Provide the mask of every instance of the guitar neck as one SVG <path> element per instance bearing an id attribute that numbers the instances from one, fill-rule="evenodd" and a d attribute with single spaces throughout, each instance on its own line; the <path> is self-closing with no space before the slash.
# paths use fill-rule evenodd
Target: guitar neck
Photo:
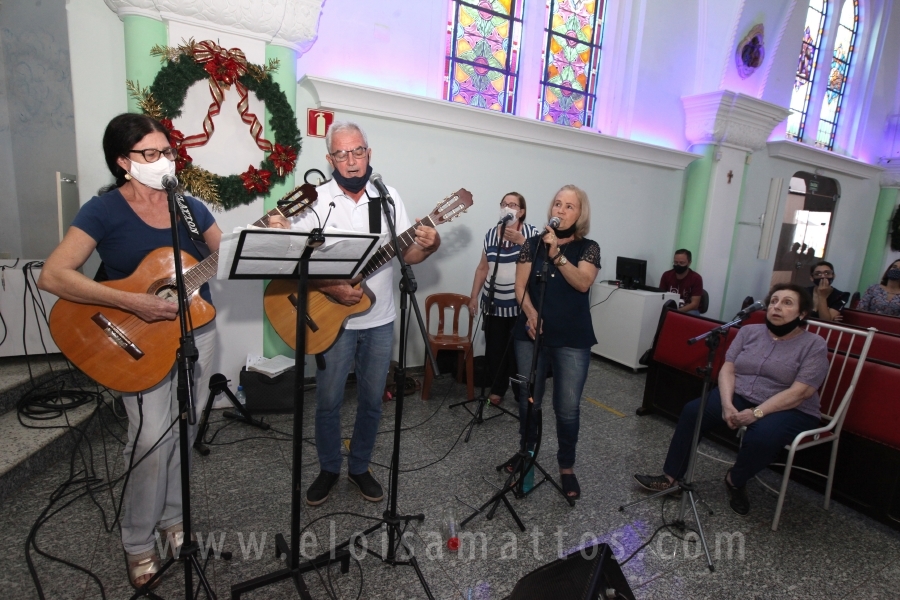
<path id="1" fill-rule="evenodd" d="M 217 250 L 203 260 L 184 272 L 184 278 L 187 295 L 189 296 L 199 289 L 203 284 L 216 275 L 218 268 L 219 251 Z M 285 216 L 277 206 L 251 225 L 258 227 L 269 228 L 268 222 L 269 216 Z"/>
<path id="2" fill-rule="evenodd" d="M 382 247 L 372 258 L 363 269 L 361 273 L 364 279 L 369 276 L 381 267 L 391 261 L 396 254 L 393 242 L 391 242 Z M 405 252 L 408 247 L 414 243 L 415 237 L 415 230 L 420 226 L 437 227 L 429 215 L 397 236 L 401 251 Z"/>

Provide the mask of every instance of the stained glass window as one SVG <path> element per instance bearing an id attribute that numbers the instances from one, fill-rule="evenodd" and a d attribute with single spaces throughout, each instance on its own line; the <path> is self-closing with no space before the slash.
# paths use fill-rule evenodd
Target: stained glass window
<path id="1" fill-rule="evenodd" d="M 450 101 L 512 114 L 515 108 L 519 48 L 522 26 L 522 12 L 524 0 L 450 0 L 449 8 L 444 97 Z"/>
<path id="2" fill-rule="evenodd" d="M 846 0 L 841 13 L 830 70 L 828 85 L 821 110 L 816 142 L 816 146 L 827 149 L 832 151 L 833 146 L 852 57 L 855 46 L 859 12 L 857 0 Z"/>
<path id="3" fill-rule="evenodd" d="M 548 26 L 545 30 L 545 48 L 539 114 L 541 120 L 578 128 L 585 126 L 591 126 L 596 95 L 597 71 L 600 57 L 605 0 L 547 0 Z"/>
<path id="4" fill-rule="evenodd" d="M 799 141 L 803 141 L 805 131 L 808 108 L 822 35 L 827 8 L 827 0 L 810 0 L 795 80 L 790 105 L 791 112 L 787 121 L 787 138 Z"/>

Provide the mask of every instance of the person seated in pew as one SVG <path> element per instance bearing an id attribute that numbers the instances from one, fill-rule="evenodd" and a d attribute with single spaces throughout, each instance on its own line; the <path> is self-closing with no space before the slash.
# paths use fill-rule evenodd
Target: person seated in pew
<path id="1" fill-rule="evenodd" d="M 664 272 L 661 278 L 659 287 L 662 291 L 679 294 L 684 304 L 678 308 L 679 311 L 698 315 L 702 297 L 703 287 L 702 277 L 696 272 L 690 269 L 692 258 L 692 251 L 682 248 L 675 251 L 673 262 L 673 269 Z"/>
<path id="2" fill-rule="evenodd" d="M 807 288 L 813 303 L 809 317 L 825 321 L 832 321 L 839 322 L 843 320 L 840 311 L 847 301 L 846 293 L 832 286 L 835 274 L 833 265 L 829 262 L 820 259 L 810 270 L 810 275 L 814 285 Z"/>
<path id="3" fill-rule="evenodd" d="M 751 510 L 745 484 L 775 459 L 782 448 L 801 432 L 819 426 L 821 418 L 818 389 L 824 381 L 828 370 L 827 347 L 823 337 L 806 331 L 804 321 L 810 312 L 813 301 L 804 288 L 795 284 L 783 283 L 773 286 L 766 300 L 766 323 L 743 325 L 729 347 L 718 377 L 718 387 L 710 391 L 701 426 L 701 436 L 716 426 L 725 425 L 734 430 L 747 427 L 735 464 L 726 474 L 724 481 L 732 510 L 743 517 Z M 700 400 L 698 397 L 683 408 L 671 442 L 661 475 L 634 474 L 634 478 L 643 488 L 655 492 L 667 490 L 684 477 L 687 469 Z"/>
<path id="4" fill-rule="evenodd" d="M 900 260 L 896 260 L 889 266 L 879 284 L 870 286 L 860 300 L 857 309 L 889 316 L 900 316 Z"/>

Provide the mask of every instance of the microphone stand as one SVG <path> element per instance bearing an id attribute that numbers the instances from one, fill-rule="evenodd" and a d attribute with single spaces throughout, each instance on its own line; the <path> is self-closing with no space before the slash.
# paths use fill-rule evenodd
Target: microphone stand
<path id="1" fill-rule="evenodd" d="M 688 340 L 687 344 L 692 345 L 704 339 L 708 349 L 706 366 L 697 368 L 698 373 L 703 375 L 703 387 L 693 434 L 687 470 L 684 478 L 668 489 L 619 507 L 619 511 L 650 500 L 683 491 L 677 519 L 674 523 L 680 530 L 685 531 L 685 515 L 689 501 L 710 572 L 714 572 L 714 567 L 696 505 L 696 486 L 693 480 L 698 451 L 702 420 L 708 401 L 708 397 L 711 386 L 713 368 L 721 339 L 732 326 L 738 325 L 750 315 L 752 311 L 744 313 L 742 311 L 731 321 Z M 714 511 L 708 510 L 710 517 Z"/>
<path id="2" fill-rule="evenodd" d="M 472 416 L 468 426 L 464 442 L 468 442 L 475 424 L 481 424 L 485 421 L 493 419 L 500 416 L 504 413 L 517 418 L 518 416 L 504 408 L 491 403 L 485 393 L 485 387 L 483 377 L 480 394 L 477 398 L 452 404 L 447 407 L 451 409 L 457 406 L 463 406 Z M 499 223 L 500 229 L 498 233 L 498 259 L 494 264 L 489 282 L 487 307 L 484 313 L 486 350 L 487 356 L 487 340 L 491 339 L 490 336 L 493 318 L 493 308 L 496 277 L 499 265 L 499 244 L 502 244 L 506 228 L 508 222 L 504 220 Z M 483 415 L 484 409 L 488 405 L 502 412 L 484 419 Z M 477 408 L 474 413 L 466 406 L 473 402 L 477 403 Z M 509 351 L 509 340 L 507 340 L 506 352 Z M 495 374 L 493 384 L 499 374 Z"/>
<path id="3" fill-rule="evenodd" d="M 192 536 L 190 494 L 190 458 L 189 427 L 196 424 L 196 410 L 194 398 L 193 366 L 199 355 L 195 345 L 193 331 L 187 329 L 187 322 L 190 318 L 186 289 L 182 269 L 181 250 L 176 203 L 176 186 L 171 185 L 166 188 L 171 227 L 175 277 L 175 288 L 179 309 L 180 345 L 176 352 L 177 374 L 177 397 L 179 408 L 179 440 L 183 525 L 183 543 L 176 559 L 174 546 L 172 556 L 158 572 L 131 596 L 132 600 L 141 597 L 159 598 L 150 589 L 176 560 L 182 560 L 184 565 L 184 595 L 186 599 L 195 598 L 192 577 L 194 570 L 208 598 L 216 598 L 198 558 L 199 546 Z M 230 552 L 221 554 L 226 560 L 230 558 Z"/>
<path id="4" fill-rule="evenodd" d="M 534 408 L 534 391 L 539 354 L 542 338 L 542 317 L 543 305 L 549 268 L 548 252 L 541 236 L 538 240 L 539 245 L 535 254 L 535 261 L 532 265 L 532 271 L 538 258 L 542 253 L 544 258 L 540 271 L 536 275 L 539 290 L 538 294 L 537 313 L 532 359 L 527 384 L 527 402 L 524 432 L 518 453 L 511 459 L 516 468 L 508 475 L 505 486 L 459 524 L 463 527 L 476 516 L 492 505 L 486 516 L 488 520 L 492 519 L 501 500 L 522 532 L 526 528 L 506 496 L 512 491 L 516 498 L 523 498 L 534 492 L 539 486 L 548 481 L 553 485 L 570 506 L 575 507 L 575 500 L 567 496 L 559 485 L 537 461 L 542 438 L 542 410 Z M 526 475 L 534 467 L 543 474 L 543 479 L 528 490 L 524 490 L 524 480 Z M 536 422 L 536 434 L 533 451 L 528 451 L 530 427 L 533 418 Z M 508 463 L 495 467 L 498 472 L 504 469 Z M 520 381 L 520 385 L 524 385 L 526 381 Z"/>

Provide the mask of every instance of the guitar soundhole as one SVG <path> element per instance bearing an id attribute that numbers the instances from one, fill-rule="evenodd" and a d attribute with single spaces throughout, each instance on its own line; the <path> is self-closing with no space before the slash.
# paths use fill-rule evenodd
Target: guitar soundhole
<path id="1" fill-rule="evenodd" d="M 177 291 L 174 285 L 167 285 L 160 288 L 155 291 L 155 295 L 163 299 L 173 303 L 177 303 Z"/>

